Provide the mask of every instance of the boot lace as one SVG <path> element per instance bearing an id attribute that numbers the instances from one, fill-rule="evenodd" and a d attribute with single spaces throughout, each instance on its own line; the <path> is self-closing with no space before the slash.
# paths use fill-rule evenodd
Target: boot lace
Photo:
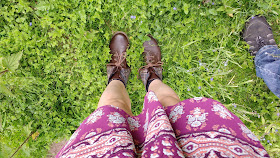
<path id="1" fill-rule="evenodd" d="M 155 64 L 151 63 L 152 59 L 154 59 L 154 56 L 147 56 L 147 61 L 149 61 L 149 63 L 147 65 L 143 66 L 139 69 L 138 70 L 138 79 L 139 77 L 140 71 L 144 69 L 148 69 L 149 71 L 149 68 L 162 66 L 163 64 L 163 62 L 159 61 L 156 63 Z M 151 70 L 154 71 L 154 69 Z"/>
<path id="2" fill-rule="evenodd" d="M 258 45 L 259 49 L 263 47 L 264 45 L 265 47 L 265 42 L 263 38 L 260 36 L 258 36 L 256 40 L 256 41 Z"/>
<path id="3" fill-rule="evenodd" d="M 117 59 L 116 60 L 117 62 L 112 63 L 108 63 L 107 66 L 116 66 L 117 68 L 117 69 L 122 67 L 122 64 L 125 60 L 127 55 L 126 52 L 121 53 L 119 54 L 120 53 L 116 53 L 112 56 L 116 56 Z"/>

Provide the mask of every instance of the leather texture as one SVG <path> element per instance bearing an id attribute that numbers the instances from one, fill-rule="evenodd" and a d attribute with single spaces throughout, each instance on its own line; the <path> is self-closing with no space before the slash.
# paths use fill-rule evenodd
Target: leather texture
<path id="1" fill-rule="evenodd" d="M 138 70 L 140 77 L 142 81 L 145 86 L 146 87 L 148 80 L 157 79 L 163 80 L 162 79 L 162 71 L 163 71 L 162 67 L 163 63 L 161 61 L 161 52 L 157 42 L 151 35 L 147 35 L 149 36 L 151 40 L 147 41 L 146 40 L 143 44 L 144 48 L 144 52 L 141 54 L 143 54 L 146 65 L 142 67 Z"/>
<path id="2" fill-rule="evenodd" d="M 109 47 L 110 47 L 110 54 L 112 54 L 112 56 L 111 60 L 109 64 L 107 64 L 107 72 L 108 82 L 109 84 L 111 80 L 121 80 L 124 84 L 126 87 L 131 70 L 129 66 L 127 65 L 126 56 L 127 55 L 126 52 L 129 46 L 129 41 L 127 35 L 123 32 L 116 32 L 111 39 Z"/>

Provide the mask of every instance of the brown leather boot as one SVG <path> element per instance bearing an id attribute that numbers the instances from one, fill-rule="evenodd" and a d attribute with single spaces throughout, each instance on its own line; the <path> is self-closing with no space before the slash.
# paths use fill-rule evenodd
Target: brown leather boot
<path id="1" fill-rule="evenodd" d="M 108 84 L 113 80 L 119 80 L 123 82 L 126 87 L 129 75 L 131 71 L 130 67 L 127 65 L 126 58 L 126 51 L 129 46 L 129 43 L 127 35 L 123 32 L 116 32 L 113 36 L 110 43 L 110 54 L 112 54 L 112 58 L 109 64 L 107 64 L 107 70 Z"/>
<path id="2" fill-rule="evenodd" d="M 162 67 L 163 63 L 161 61 L 161 52 L 157 42 L 151 35 L 147 35 L 152 39 L 150 41 L 146 41 L 143 43 L 144 49 L 143 55 L 147 65 L 144 66 L 139 69 L 138 71 L 142 81 L 146 89 L 146 91 L 148 91 L 148 87 L 150 82 L 156 79 L 162 80 Z"/>

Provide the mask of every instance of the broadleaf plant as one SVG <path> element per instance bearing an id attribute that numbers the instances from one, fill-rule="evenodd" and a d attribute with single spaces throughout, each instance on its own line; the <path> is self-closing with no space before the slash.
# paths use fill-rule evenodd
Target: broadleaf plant
<path id="1" fill-rule="evenodd" d="M 1 63 L 3 67 L 7 68 L 8 70 L 13 72 L 18 68 L 19 64 L 19 62 L 22 56 L 22 52 L 18 52 L 20 53 L 12 54 L 7 56 L 2 59 L 2 63 Z"/>
<path id="2" fill-rule="evenodd" d="M 0 72 L 0 93 L 2 93 L 10 97 L 14 97 L 14 96 L 11 91 L 7 88 L 1 79 L 2 75 L 3 75 L 7 72 L 9 71 L 13 72 L 18 68 L 19 64 L 19 62 L 22 56 L 22 52 L 17 52 L 19 53 L 9 55 L 5 57 L 1 57 L 0 60 L 0 64 L 3 68 L 3 71 Z"/>

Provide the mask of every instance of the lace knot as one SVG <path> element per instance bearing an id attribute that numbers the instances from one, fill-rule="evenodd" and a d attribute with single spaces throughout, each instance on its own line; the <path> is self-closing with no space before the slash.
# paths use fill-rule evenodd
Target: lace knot
<path id="1" fill-rule="evenodd" d="M 144 69 L 148 69 L 154 67 L 158 67 L 163 65 L 163 62 L 159 61 L 158 62 L 154 64 L 150 63 L 149 63 L 146 65 L 141 67 L 138 71 L 138 76 L 137 77 L 139 78 L 140 71 Z M 153 69 L 152 71 L 154 71 Z"/>
<path id="2" fill-rule="evenodd" d="M 117 68 L 121 68 L 122 66 L 122 64 L 125 60 L 127 55 L 126 52 L 124 52 L 120 54 L 119 53 L 115 53 L 114 56 L 116 56 L 116 62 L 114 63 L 110 63 L 106 65 L 108 66 L 116 66 Z"/>
<path id="3" fill-rule="evenodd" d="M 263 38 L 260 36 L 258 36 L 256 40 L 257 44 L 258 42 L 259 49 L 263 47 L 264 45 L 265 47 L 265 42 Z"/>

